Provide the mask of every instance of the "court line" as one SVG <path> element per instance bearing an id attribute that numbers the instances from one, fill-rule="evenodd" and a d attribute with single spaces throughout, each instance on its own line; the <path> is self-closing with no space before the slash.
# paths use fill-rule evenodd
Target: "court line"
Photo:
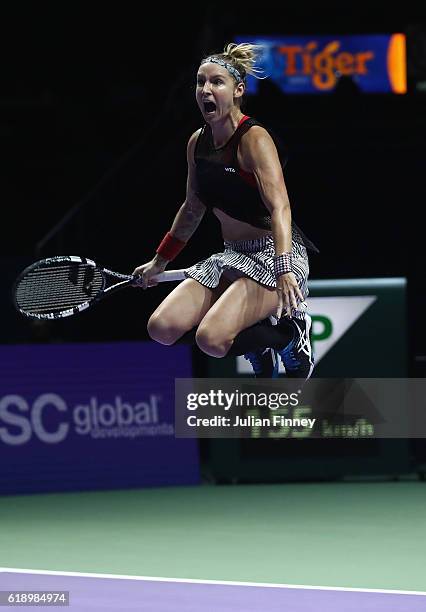
<path id="1" fill-rule="evenodd" d="M 0 567 L 0 572 L 7 572 L 29 574 L 35 574 L 59 576 L 81 577 L 102 578 L 125 580 L 134 580 L 163 582 L 203 584 L 256 587 L 316 590 L 322 590 L 352 592 L 381 593 L 385 594 L 416 595 L 426 596 L 426 591 L 393 590 L 389 589 L 367 589 L 351 587 L 339 587 L 289 584 L 234 581 L 191 579 L 130 575 L 95 573 L 90 573 L 66 571 L 39 570 L 4 567 Z"/>

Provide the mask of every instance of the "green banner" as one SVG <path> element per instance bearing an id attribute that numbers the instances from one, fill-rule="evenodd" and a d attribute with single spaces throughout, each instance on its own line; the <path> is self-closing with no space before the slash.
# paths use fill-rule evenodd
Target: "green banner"
<path id="1" fill-rule="evenodd" d="M 407 374 L 406 299 L 406 281 L 403 277 L 348 280 L 316 280 L 309 283 L 310 293 L 308 305 L 313 322 L 312 339 L 316 365 L 313 378 L 404 378 Z M 219 482 L 267 482 L 309 480 L 327 480 L 358 477 L 380 477 L 411 473 L 413 468 L 408 439 L 291 439 L 287 437 L 271 439 L 215 439 L 207 441 L 208 446 L 206 466 L 207 476 Z M 242 357 L 220 359 L 208 358 L 208 377 L 213 378 L 245 378 L 253 376 L 250 364 Z"/>

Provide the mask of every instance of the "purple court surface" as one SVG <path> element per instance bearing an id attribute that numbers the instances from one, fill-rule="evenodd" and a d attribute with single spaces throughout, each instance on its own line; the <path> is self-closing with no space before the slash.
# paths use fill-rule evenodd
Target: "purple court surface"
<path id="1" fill-rule="evenodd" d="M 252 583 L 244 583 L 141 577 L 35 571 L 4 568 L 0 570 L 0 591 L 69 591 L 69 609 L 78 611 L 107 610 L 122 612 L 133 610 L 144 612 L 264 612 L 309 612 L 313 611 L 340 612 L 426 612 L 426 593 L 398 591 L 387 591 L 287 585 L 275 585 Z M 60 609 L 65 607 L 49 605 L 37 608 Z"/>

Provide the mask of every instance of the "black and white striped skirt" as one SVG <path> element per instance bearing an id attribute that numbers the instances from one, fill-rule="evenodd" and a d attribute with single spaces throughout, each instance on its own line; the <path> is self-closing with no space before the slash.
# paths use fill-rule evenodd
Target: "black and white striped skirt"
<path id="1" fill-rule="evenodd" d="M 185 273 L 187 277 L 192 278 L 209 288 L 213 288 L 218 285 L 222 274 L 231 280 L 246 276 L 269 288 L 276 288 L 276 283 L 274 273 L 273 258 L 275 254 L 274 242 L 272 235 L 266 235 L 258 239 L 238 241 L 224 241 L 224 252 L 216 253 L 187 269 Z M 298 242 L 292 241 L 292 266 L 300 289 L 305 299 L 308 295 L 308 287 L 309 263 L 306 247 Z M 300 317 L 306 310 L 306 303 L 299 304 L 300 311 L 293 314 Z"/>

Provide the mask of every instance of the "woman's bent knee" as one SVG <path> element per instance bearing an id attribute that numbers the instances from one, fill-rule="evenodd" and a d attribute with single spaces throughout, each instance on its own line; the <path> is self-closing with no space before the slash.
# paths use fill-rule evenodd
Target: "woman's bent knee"
<path id="1" fill-rule="evenodd" d="M 171 345 L 175 343 L 186 330 L 182 329 L 178 326 L 169 321 L 164 317 L 159 316 L 158 314 L 154 313 L 150 318 L 147 325 L 147 331 L 151 338 L 157 342 L 166 345 Z"/>
<path id="2" fill-rule="evenodd" d="M 203 352 L 212 357 L 220 358 L 225 357 L 229 349 L 232 344 L 232 340 L 225 339 L 212 329 L 210 326 L 200 325 L 196 334 L 196 342 L 198 346 Z"/>

